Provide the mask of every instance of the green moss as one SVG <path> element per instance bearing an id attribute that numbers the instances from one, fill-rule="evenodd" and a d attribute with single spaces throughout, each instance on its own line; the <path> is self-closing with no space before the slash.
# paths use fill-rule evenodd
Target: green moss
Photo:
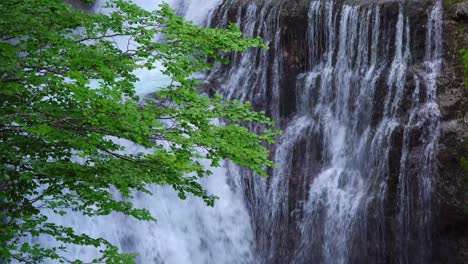
<path id="1" fill-rule="evenodd" d="M 461 3 L 467 0 L 444 0 L 443 3 L 444 9 L 447 11 L 454 11 L 452 10 L 455 5 L 459 3 Z"/>
<path id="2" fill-rule="evenodd" d="M 462 23 L 457 23 L 457 32 L 461 37 L 465 32 L 465 25 Z"/>
<path id="3" fill-rule="evenodd" d="M 460 49 L 461 56 L 461 60 L 464 70 L 464 76 L 465 88 L 467 88 L 468 90 L 468 50 L 466 49 L 462 49 L 461 51 Z"/>

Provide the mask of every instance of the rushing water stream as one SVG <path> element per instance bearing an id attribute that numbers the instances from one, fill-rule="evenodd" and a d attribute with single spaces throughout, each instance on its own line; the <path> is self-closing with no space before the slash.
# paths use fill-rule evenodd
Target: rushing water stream
<path id="1" fill-rule="evenodd" d="M 228 69 L 220 68 L 212 73 L 211 79 L 221 83 L 225 96 L 252 101 L 260 110 L 267 110 L 285 131 L 274 151 L 274 158 L 278 165 L 268 183 L 249 174 L 243 182 L 250 213 L 253 219 L 259 256 L 266 263 L 426 263 L 430 262 L 431 230 L 431 200 L 433 173 L 439 126 L 436 79 L 441 67 L 442 1 L 434 2 L 427 8 L 426 39 L 412 39 L 412 31 L 407 2 L 393 2 L 391 6 L 383 2 L 373 1 L 350 5 L 337 1 L 310 1 L 307 18 L 306 42 L 291 33 L 291 25 L 299 28 L 304 20 L 293 23 L 285 10 L 286 1 L 247 1 L 251 4 L 240 5 L 235 1 L 226 1 L 218 12 L 217 25 L 225 25 L 230 14 L 234 12 L 246 35 L 261 35 L 270 46 L 270 51 L 252 51 L 235 57 Z M 425 54 L 423 59 L 412 57 L 411 43 L 424 42 Z M 290 70 L 301 63 L 308 65 L 297 70 Z M 390 210 L 396 211 L 392 217 Z"/>
<path id="2" fill-rule="evenodd" d="M 135 200 L 136 206 L 148 208 L 157 219 L 158 223 L 141 223 L 120 215 L 89 219 L 71 214 L 55 220 L 96 236 L 103 236 L 127 251 L 139 253 L 139 263 L 374 263 L 429 263 L 431 242 L 431 199 L 433 175 L 439 128 L 436 79 L 441 68 L 442 36 L 442 2 L 438 0 L 427 9 L 426 40 L 412 40 L 411 18 L 407 14 L 404 2 L 397 2 L 397 13 L 387 12 L 388 7 L 372 0 L 360 5 L 347 5 L 334 0 L 314 0 L 309 2 L 304 29 L 302 56 L 304 68 L 288 77 L 288 64 L 295 55 L 287 48 L 288 40 L 284 32 L 283 9 L 287 1 L 238 1 L 198 0 L 171 0 L 170 4 L 182 15 L 201 25 L 225 26 L 234 16 L 246 35 L 263 37 L 271 50 L 253 50 L 233 56 L 229 66 L 219 66 L 207 76 L 207 82 L 216 84 L 225 97 L 251 101 L 256 109 L 266 111 L 285 132 L 271 152 L 278 166 L 272 170 L 270 179 L 266 180 L 227 163 L 203 182 L 203 186 L 220 197 L 214 208 L 208 208 L 203 202 L 193 198 L 181 202 L 170 188 L 154 187 L 155 196 L 139 195 Z M 143 95 L 164 84 L 164 78 L 159 72 L 139 72 L 142 81 L 137 84 L 138 93 Z M 71 258 L 90 259 L 97 252 L 88 248 L 75 248 L 67 253 Z M 418 61 L 412 55 L 411 42 L 424 41 L 424 56 Z M 147 9 L 156 8 L 159 1 L 134 0 Z M 140 151 L 128 143 L 128 151 Z M 101 11 L 103 1 L 98 1 L 97 11 Z M 389 217 L 389 207 L 394 208 L 394 213 Z"/>

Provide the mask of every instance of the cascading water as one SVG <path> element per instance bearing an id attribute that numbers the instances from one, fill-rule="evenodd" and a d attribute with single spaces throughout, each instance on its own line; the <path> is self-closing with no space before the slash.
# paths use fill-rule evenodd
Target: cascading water
<path id="1" fill-rule="evenodd" d="M 441 57 L 442 29 L 442 1 L 437 1 L 428 17 L 424 65 L 424 69 L 422 73 L 422 79 L 426 87 L 425 95 L 420 102 L 420 77 L 415 74 L 414 78 L 416 82 L 413 94 L 412 103 L 408 122 L 404 132 L 399 182 L 399 234 L 401 249 L 400 262 L 409 263 L 409 254 L 420 254 L 419 258 L 426 262 L 430 261 L 427 250 L 430 246 L 431 240 L 431 204 L 432 182 L 434 178 L 436 149 L 439 135 L 439 122 L 440 116 L 437 100 L 437 85 L 436 81 L 441 68 L 442 61 Z M 407 168 L 409 161 L 408 157 L 412 134 L 422 130 L 420 138 L 425 144 L 421 150 L 419 160 L 422 165 L 419 172 L 415 175 L 409 175 Z M 411 211 L 418 211 L 419 215 L 415 219 L 411 219 Z M 414 250 L 412 246 L 414 240 L 419 242 Z M 411 230 L 416 226 L 418 227 L 413 236 Z M 416 189 L 410 189 L 411 185 L 416 185 Z"/>
<path id="2" fill-rule="evenodd" d="M 232 62 L 228 67 L 216 69 L 210 77 L 212 83 L 221 83 L 221 89 L 227 97 L 251 101 L 257 109 L 266 110 L 285 132 L 272 152 L 278 166 L 271 173 L 271 178 L 266 182 L 247 173 L 243 173 L 246 198 L 254 224 L 258 253 L 263 263 L 429 263 L 431 258 L 431 198 L 439 124 L 436 79 L 441 67 L 442 6 L 440 0 L 428 7 L 425 52 L 424 59 L 412 55 L 413 31 L 407 3 L 368 1 L 362 4 L 337 1 L 250 1 L 240 4 L 235 1 L 228 1 L 219 9 L 215 18 L 218 26 L 223 26 L 231 13 L 247 34 L 261 35 L 270 46 L 270 51 L 254 51 L 232 58 Z M 304 2 L 308 2 L 308 14 L 305 20 L 296 14 L 297 23 L 288 13 Z M 293 26 L 300 26 L 304 20 L 308 24 L 306 32 Z M 302 39 L 290 39 L 295 34 L 302 34 Z"/>
<path id="3" fill-rule="evenodd" d="M 220 1 L 173 0 L 169 3 L 178 9 L 178 13 L 200 24 L 208 23 L 212 26 L 225 26 L 231 21 L 239 23 L 245 35 L 262 37 L 269 46 L 270 50 L 253 50 L 232 56 L 229 66 L 219 65 L 207 75 L 206 82 L 213 85 L 228 98 L 252 102 L 255 109 L 266 111 L 285 132 L 271 152 L 278 166 L 270 171 L 271 178 L 266 180 L 227 162 L 224 167 L 215 170 L 215 175 L 204 180 L 203 187 L 220 197 L 215 208 L 209 208 L 197 199 L 179 200 L 176 194 L 167 188 L 153 187 L 155 197 L 139 194 L 134 201 L 137 207 L 147 208 L 158 219 L 158 223 L 141 223 L 120 215 L 90 219 L 73 214 L 53 220 L 98 236 L 103 236 L 126 251 L 139 253 L 138 263 L 431 263 L 431 247 L 432 185 L 439 133 L 439 113 L 437 101 L 437 78 L 441 69 L 442 35 L 442 1 L 428 4 L 424 56 L 418 56 L 414 48 L 416 30 L 408 10 L 408 2 L 371 0 L 353 4 L 337 0 L 270 0 Z M 139 72 L 138 95 L 153 92 L 146 88 L 165 85 L 160 72 Z M 70 258 L 91 259 L 97 252 L 87 248 L 73 248 L 68 254 Z M 150 9 L 157 8 L 157 3 L 140 0 L 136 3 Z M 143 150 L 123 142 L 129 152 Z M 53 241 L 41 241 L 54 246 Z"/>

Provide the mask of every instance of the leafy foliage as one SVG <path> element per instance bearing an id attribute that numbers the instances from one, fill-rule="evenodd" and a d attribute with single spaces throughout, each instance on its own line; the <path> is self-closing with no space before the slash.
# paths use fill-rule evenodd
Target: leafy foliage
<path id="1" fill-rule="evenodd" d="M 67 210 L 77 211 L 89 216 L 107 215 L 113 212 L 120 212 L 142 220 L 154 220 L 147 210 L 135 208 L 128 200 L 136 190 L 149 193 L 148 185 L 168 185 L 177 191 L 183 200 L 188 193 L 200 197 L 209 205 L 213 206 L 216 197 L 210 194 L 198 183 L 198 179 L 212 173 L 199 163 L 199 159 L 210 159 L 213 166 L 220 166 L 221 160 L 228 159 L 265 176 L 264 168 L 273 164 L 268 158 L 267 144 L 272 143 L 277 131 L 265 129 L 259 134 L 250 131 L 241 124 L 258 123 L 268 127 L 274 123 L 262 113 L 253 112 L 249 103 L 225 100 L 220 94 L 210 97 L 202 95 L 196 90 L 197 81 L 190 77 L 195 73 L 207 70 L 212 66 L 206 61 L 222 60 L 225 53 L 240 52 L 252 47 L 265 47 L 260 38 L 243 38 L 238 26 L 232 25 L 227 29 L 203 29 L 179 17 L 165 4 L 159 10 L 150 12 L 124 0 L 111 0 L 109 6 L 113 11 L 107 15 L 86 13 L 72 8 L 61 0 L 1 0 L 0 5 L 0 94 L 2 106 L 0 110 L 0 254 L 5 261 L 38 262 L 53 259 L 60 262 L 83 263 L 79 260 L 67 260 L 61 254 L 67 244 L 87 245 L 102 249 L 102 257 L 95 262 L 118 263 L 132 263 L 135 255 L 123 253 L 104 239 L 77 233 L 72 229 L 49 222 L 42 210 L 46 208 L 60 215 L 66 214 Z M 134 83 L 139 79 L 133 72 L 140 68 L 153 69 L 157 60 L 164 67 L 163 72 L 173 80 L 172 84 L 156 92 L 154 100 L 141 101 L 134 93 Z M 41 245 L 26 243 L 23 237 L 49 235 L 65 245 L 57 248 L 46 248 Z M 118 140 L 126 140 L 150 150 L 144 153 L 128 154 Z M 114 38 L 128 36 L 127 48 L 118 47 Z M 110 188 L 118 190 L 127 200 L 116 200 Z M 228 125 L 218 126 L 213 123 L 214 119 L 226 120 Z M 164 35 L 164 41 L 155 41 L 160 34 Z"/>

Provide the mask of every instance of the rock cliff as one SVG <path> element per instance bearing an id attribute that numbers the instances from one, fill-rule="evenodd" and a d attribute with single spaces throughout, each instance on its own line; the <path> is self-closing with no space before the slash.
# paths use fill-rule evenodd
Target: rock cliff
<path id="1" fill-rule="evenodd" d="M 430 205 L 415 201 L 423 195 L 418 186 L 428 133 L 428 127 L 411 128 L 411 114 L 415 91 L 422 79 L 424 70 L 427 65 L 427 28 L 430 11 L 435 2 L 424 0 L 402 1 L 386 0 L 352 0 L 336 1 L 333 12 L 333 28 L 320 27 L 326 24 L 327 15 L 317 16 L 315 39 L 310 39 L 310 0 L 275 1 L 257 0 L 225 1 L 214 15 L 212 25 L 223 26 L 229 21 L 240 23 L 244 29 L 263 37 L 271 47 L 269 51 L 256 53 L 243 58 L 256 64 L 248 72 L 244 72 L 245 78 L 230 79 L 225 77 L 233 74 L 232 67 L 247 67 L 248 62 L 233 56 L 231 65 L 216 71 L 210 77 L 218 83 L 236 82 L 238 86 L 247 85 L 248 92 L 231 92 L 237 88 L 226 85 L 230 96 L 239 97 L 252 101 L 258 110 L 266 110 L 286 131 L 294 125 L 294 120 L 304 108 L 303 97 L 310 97 L 309 107 L 317 103 L 319 92 L 313 90 L 304 95 L 304 83 L 308 73 L 329 47 L 331 31 L 340 32 L 341 6 L 359 6 L 358 12 L 371 14 L 378 5 L 379 31 L 383 33 L 377 55 L 385 70 L 381 77 L 377 78 L 371 109 L 370 130 L 377 130 L 386 113 L 385 106 L 388 95 L 388 85 L 392 60 L 398 53 L 397 43 L 399 16 L 401 12 L 406 19 L 402 21 L 408 24 L 408 35 L 403 34 L 404 42 L 407 38 L 411 55 L 406 69 L 407 75 L 400 106 L 396 115 L 401 121 L 389 135 L 387 148 L 380 160 L 368 157 L 368 162 L 375 165 L 364 164 L 364 173 L 373 178 L 375 166 L 382 166 L 381 175 L 375 183 L 366 182 L 365 201 L 361 201 L 352 221 L 352 232 L 345 263 L 464 263 L 468 260 L 468 215 L 465 208 L 468 203 L 466 186 L 467 176 L 461 165 L 461 158 L 468 155 L 468 93 L 463 84 L 463 69 L 460 62 L 459 49 L 468 47 L 468 18 L 467 5 L 444 2 L 443 29 L 443 64 L 437 79 L 437 100 L 440 111 L 440 135 L 437 146 L 436 160 L 429 170 L 432 183 Z M 265 187 L 255 187 L 263 184 L 246 178 L 246 196 L 256 228 L 258 252 L 267 263 L 327 263 L 322 254 L 310 253 L 319 248 L 323 247 L 322 243 L 330 230 L 324 230 L 305 242 L 308 221 L 317 225 L 324 224 L 323 212 L 319 211 L 316 219 L 308 220 L 304 207 L 311 194 L 309 187 L 315 181 L 320 169 L 326 166 L 328 153 L 324 149 L 324 131 L 318 132 L 309 127 L 292 145 L 284 156 L 288 158 L 288 167 L 284 181 L 278 184 L 273 176 Z M 258 201 L 259 192 L 271 192 L 271 188 L 279 188 L 279 192 L 288 193 L 273 197 L 280 200 L 277 213 L 262 208 L 278 201 Z M 407 180 L 408 220 L 402 218 L 402 173 L 404 167 Z M 430 230 L 413 226 L 422 221 L 430 224 Z M 330 60 L 335 66 L 340 55 L 337 51 Z M 419 96 L 427 96 L 428 88 L 423 88 Z M 430 220 L 422 220 L 426 211 L 430 212 Z M 402 221 L 408 221 L 409 231 L 402 227 Z M 271 151 L 281 154 L 280 145 Z M 383 183 L 385 187 L 384 194 L 378 194 Z M 318 9 L 322 14 L 326 8 Z M 311 40 L 315 47 L 311 51 Z M 339 49 L 339 41 L 334 44 Z M 370 29 L 367 38 L 371 38 Z M 358 20 L 359 25 L 365 22 Z"/>

